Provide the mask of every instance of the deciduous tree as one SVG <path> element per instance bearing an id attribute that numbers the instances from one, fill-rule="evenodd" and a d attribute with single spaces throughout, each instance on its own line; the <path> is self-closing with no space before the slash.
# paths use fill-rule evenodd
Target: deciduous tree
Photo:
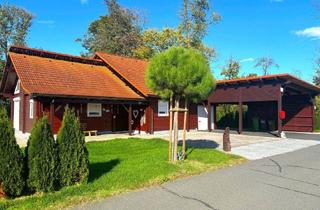
<path id="1" fill-rule="evenodd" d="M 2 4 L 0 7 L 0 58 L 4 58 L 10 45 L 17 45 L 22 46 L 26 45 L 26 39 L 31 23 L 32 19 L 32 15 L 24 9 L 13 6 L 6 4 Z"/>
<path id="2" fill-rule="evenodd" d="M 279 68 L 279 66 L 272 57 L 262 57 L 258 59 L 255 65 L 256 68 L 261 68 L 263 76 L 264 75 L 268 75 L 269 74 L 269 70 L 272 66 L 273 67 Z"/>
<path id="3" fill-rule="evenodd" d="M 225 77 L 224 78 L 229 80 L 232 79 L 239 78 L 239 74 L 241 66 L 239 61 L 235 60 L 231 57 L 227 62 L 225 66 L 222 68 L 221 75 Z"/>
<path id="4" fill-rule="evenodd" d="M 154 55 L 164 51 L 170 48 L 170 47 L 185 46 L 186 44 L 186 40 L 185 38 L 179 30 L 172 28 L 164 28 L 160 31 L 159 31 L 155 29 L 149 29 L 143 32 L 142 39 L 142 45 L 139 47 L 134 51 L 134 55 L 135 57 L 145 59 L 149 59 L 153 57 Z"/>
<path id="5" fill-rule="evenodd" d="M 184 0 L 182 9 L 180 14 L 181 22 L 179 27 L 186 39 L 188 47 L 192 47 L 201 51 L 205 53 L 206 57 L 209 59 L 215 56 L 215 49 L 208 47 L 203 44 L 203 40 L 207 33 L 209 26 L 218 22 L 221 20 L 221 16 L 217 13 L 212 11 L 212 6 L 208 0 Z"/>
<path id="6" fill-rule="evenodd" d="M 89 55 L 94 53 L 97 51 L 101 51 L 113 54 L 128 56 L 133 56 L 133 51 L 138 48 L 141 44 L 142 39 L 141 34 L 141 19 L 137 13 L 132 10 L 123 7 L 118 4 L 117 0 L 105 0 L 106 5 L 108 10 L 107 15 L 101 17 L 97 20 L 91 23 L 88 29 L 88 31 L 82 43 L 84 47 L 88 52 Z"/>
<path id="7" fill-rule="evenodd" d="M 199 51 L 189 48 L 189 49 L 181 47 L 173 47 L 166 51 L 155 55 L 151 60 L 147 70 L 146 81 L 148 87 L 163 99 L 168 100 L 173 99 L 173 109 L 175 110 L 173 122 L 174 132 L 174 144 L 172 145 L 173 151 L 173 157 L 169 157 L 170 160 L 177 161 L 177 154 L 178 146 L 177 148 L 178 136 L 178 110 L 180 107 L 180 100 L 185 100 L 195 102 L 199 102 L 207 98 L 215 86 L 215 81 L 211 72 L 210 69 L 208 60 Z"/>
<path id="8" fill-rule="evenodd" d="M 314 66 L 315 70 L 315 74 L 313 78 L 313 83 L 317 85 L 320 85 L 320 58 L 317 58 L 315 61 L 315 68 Z"/>

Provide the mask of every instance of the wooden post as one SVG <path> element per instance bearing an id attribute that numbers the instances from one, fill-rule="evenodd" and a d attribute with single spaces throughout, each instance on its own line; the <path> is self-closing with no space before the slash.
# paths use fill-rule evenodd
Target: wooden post
<path id="1" fill-rule="evenodd" d="M 212 107 L 211 109 L 211 104 L 209 101 L 207 106 L 208 118 L 208 131 L 211 132 L 212 131 L 211 120 L 211 111 Z"/>
<path id="2" fill-rule="evenodd" d="M 176 162 L 177 160 L 178 144 L 178 127 L 179 129 L 178 124 L 178 113 L 177 109 L 174 113 L 174 127 L 173 125 L 174 129 L 174 146 L 173 161 Z M 178 109 L 179 107 L 179 99 L 175 99 L 175 108 Z"/>
<path id="3" fill-rule="evenodd" d="M 49 118 L 50 121 L 51 129 L 54 134 L 54 99 L 50 104 L 50 120 Z"/>
<path id="4" fill-rule="evenodd" d="M 239 128 L 238 132 L 240 135 L 243 131 L 243 105 L 242 101 L 240 101 L 238 106 L 239 120 Z"/>
<path id="5" fill-rule="evenodd" d="M 129 111 L 128 109 L 129 114 L 128 119 L 128 130 L 130 137 L 132 134 L 132 106 L 130 103 L 129 107 Z"/>
<path id="6" fill-rule="evenodd" d="M 169 124 L 170 122 L 169 129 L 169 133 L 170 131 L 169 136 L 169 161 L 172 161 L 173 160 L 172 156 L 173 152 L 172 150 L 173 146 L 172 135 L 172 127 L 173 127 L 172 123 L 173 119 L 172 114 L 173 116 L 172 108 L 173 108 L 172 104 L 173 102 L 172 97 L 170 97 L 170 101 L 169 102 L 170 106 L 169 113 L 170 117 Z"/>
<path id="7" fill-rule="evenodd" d="M 215 103 L 213 106 L 213 116 L 214 128 L 212 129 L 217 129 L 218 128 L 217 125 L 217 106 Z"/>
<path id="8" fill-rule="evenodd" d="M 278 95 L 279 93 L 278 100 L 278 110 L 277 114 L 278 122 L 278 137 L 281 137 L 282 131 L 282 119 L 280 117 L 280 113 L 282 110 L 282 95 L 281 90 L 279 87 L 279 91 Z"/>
<path id="9" fill-rule="evenodd" d="M 186 148 L 186 137 L 187 123 L 188 103 L 187 99 L 185 99 L 185 108 L 184 117 L 183 132 L 183 143 L 182 148 L 183 156 L 185 156 Z"/>
<path id="10" fill-rule="evenodd" d="M 316 122 L 315 113 L 316 115 L 315 110 L 315 105 L 316 107 L 315 101 L 315 97 L 313 96 L 311 96 L 312 108 L 312 132 L 316 131 L 315 130 Z"/>
<path id="11" fill-rule="evenodd" d="M 14 109 L 14 101 L 13 100 L 14 96 L 12 95 L 11 94 L 9 98 L 10 100 L 10 116 L 11 122 L 13 125 L 13 121 L 14 115 L 13 117 Z"/>
<path id="12" fill-rule="evenodd" d="M 25 133 L 26 131 L 26 97 L 23 93 L 21 96 L 22 96 L 21 99 L 21 104 L 20 108 L 22 105 L 22 116 L 19 117 L 22 117 L 22 133 Z"/>

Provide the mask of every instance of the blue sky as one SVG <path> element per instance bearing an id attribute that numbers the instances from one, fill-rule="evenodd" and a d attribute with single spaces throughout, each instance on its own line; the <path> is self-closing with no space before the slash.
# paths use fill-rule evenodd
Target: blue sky
<path id="1" fill-rule="evenodd" d="M 205 40 L 207 44 L 217 50 L 218 57 L 212 64 L 212 68 L 217 78 L 221 78 L 219 74 L 221 66 L 225 64 L 226 60 L 231 56 L 241 61 L 241 74 L 256 72 L 260 74 L 260 71 L 254 68 L 255 59 L 264 56 L 272 56 L 279 65 L 280 69 L 272 69 L 270 73 L 293 73 L 308 81 L 312 81 L 313 69 L 313 62 L 319 50 L 320 26 L 319 22 L 320 16 L 320 8 L 317 12 L 316 0 L 211 0 L 214 10 L 221 14 L 223 20 L 218 24 L 210 27 L 208 35 Z M 106 9 L 102 0 L 9 0 L 10 3 L 25 8 L 35 16 L 28 40 L 29 46 L 59 52 L 78 55 L 84 50 L 79 43 L 75 42 L 75 38 L 82 38 L 91 22 L 100 16 L 106 14 Z M 179 22 L 178 14 L 182 0 L 119 0 L 121 5 L 138 10 L 147 20 L 144 28 L 176 27 Z"/>

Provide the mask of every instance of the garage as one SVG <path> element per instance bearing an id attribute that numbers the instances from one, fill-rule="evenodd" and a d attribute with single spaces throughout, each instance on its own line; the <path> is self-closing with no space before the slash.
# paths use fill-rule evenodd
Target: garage
<path id="1" fill-rule="evenodd" d="M 254 131 L 276 131 L 280 137 L 283 131 L 308 132 L 313 132 L 315 128 L 315 98 L 320 92 L 320 88 L 300 79 L 288 74 L 279 74 L 257 77 L 235 79 L 218 81 L 217 87 L 209 97 L 207 106 L 208 116 L 214 116 L 208 119 L 208 126 L 209 130 L 220 128 L 216 118 L 217 107 L 225 104 L 237 106 L 237 129 L 240 134 L 245 130 Z"/>

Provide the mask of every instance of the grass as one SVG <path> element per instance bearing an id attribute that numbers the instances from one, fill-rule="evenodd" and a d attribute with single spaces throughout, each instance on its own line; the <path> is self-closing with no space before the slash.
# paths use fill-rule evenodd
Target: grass
<path id="1" fill-rule="evenodd" d="M 130 139 L 119 139 L 103 142 L 93 142 L 87 144 L 90 156 L 90 172 L 89 183 L 82 185 L 65 188 L 57 192 L 27 196 L 11 200 L 7 199 L 0 200 L 0 209 L 56 209 L 63 208 L 95 200 L 101 198 L 147 186 L 158 184 L 180 177 L 196 174 L 228 166 L 242 162 L 245 160 L 237 156 L 225 154 L 214 149 L 189 148 L 187 152 L 187 160 L 176 164 L 169 163 L 167 160 L 168 156 L 168 143 L 159 139 L 148 140 L 132 138 Z"/>

